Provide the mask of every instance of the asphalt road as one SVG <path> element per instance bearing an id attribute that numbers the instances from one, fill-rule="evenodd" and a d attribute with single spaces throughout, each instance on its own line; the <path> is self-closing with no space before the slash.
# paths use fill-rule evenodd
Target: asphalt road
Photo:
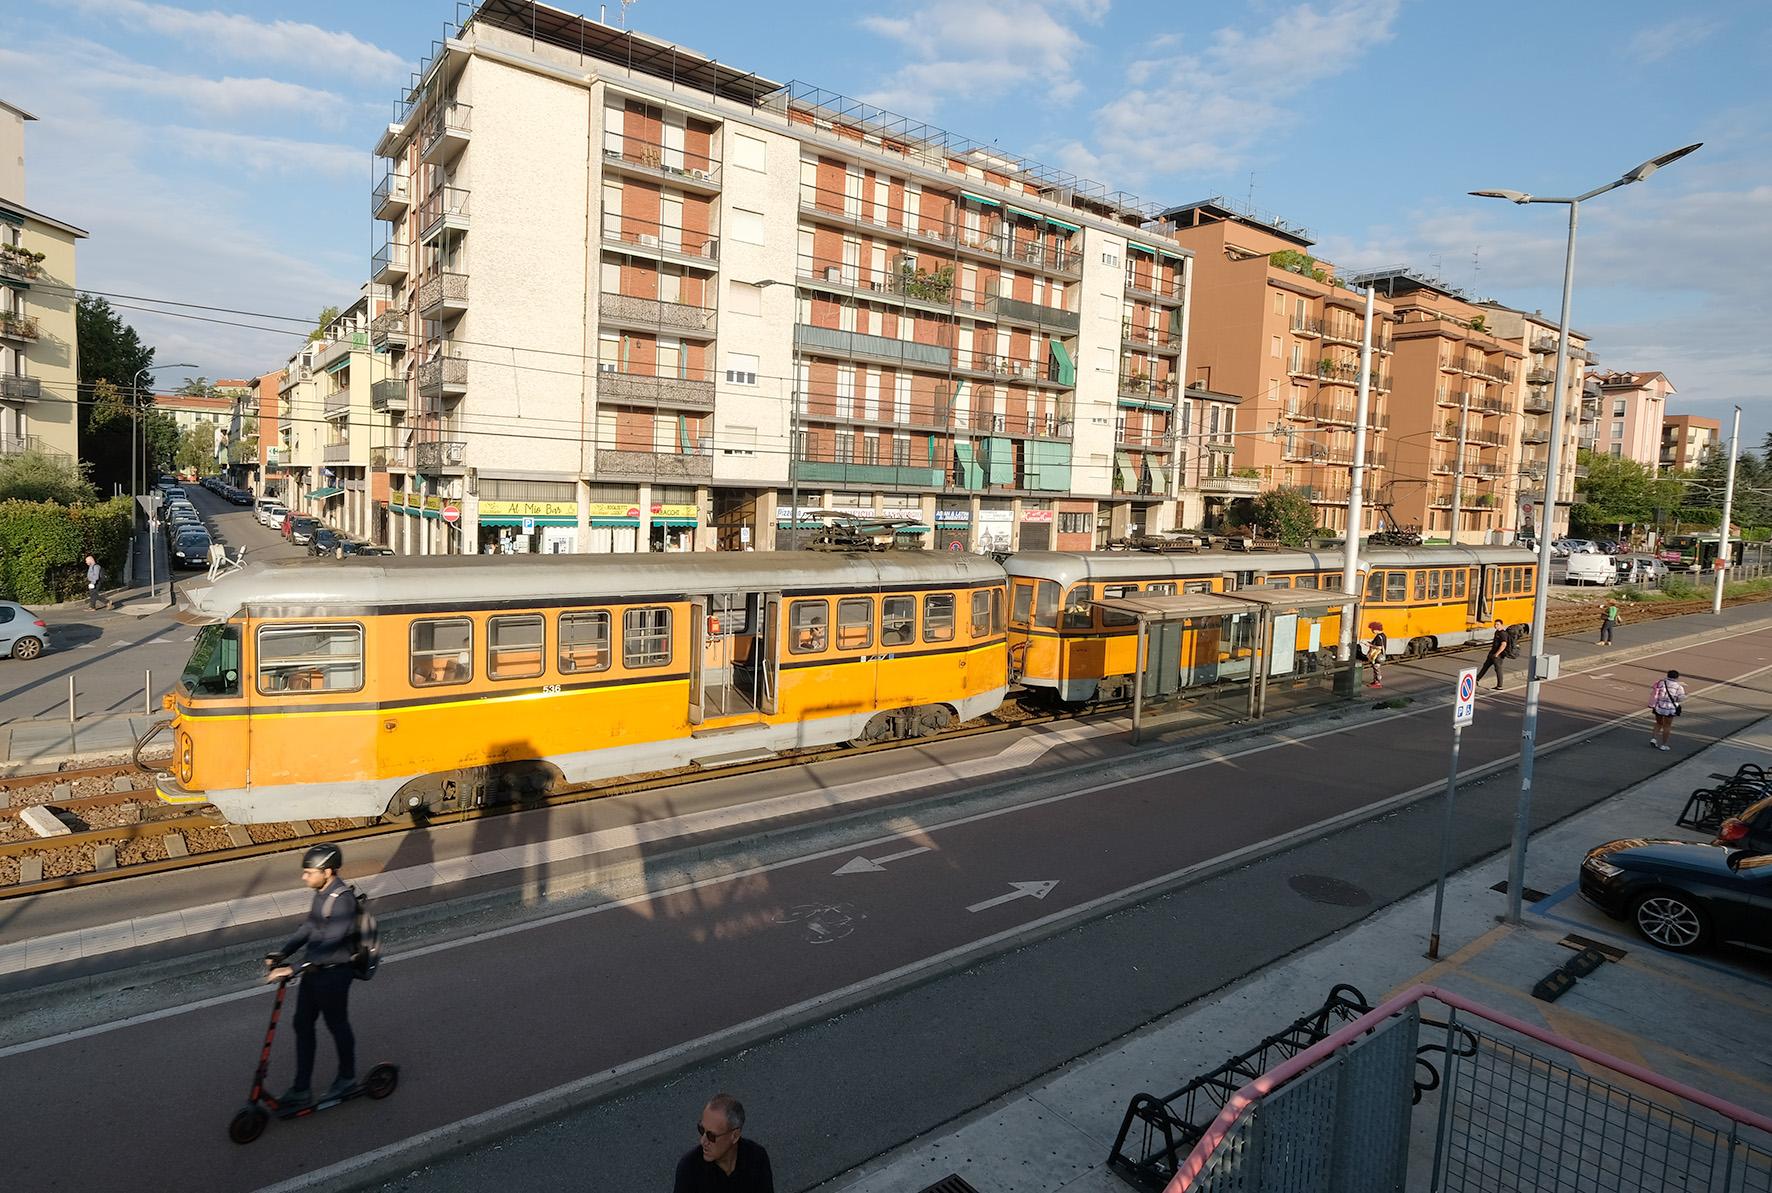
<path id="1" fill-rule="evenodd" d="M 1307 832 L 1277 871 L 1337 876 L 1358 894 L 1347 906 L 1307 901 L 1263 862 L 1016 950 L 1020 933 L 1066 912 L 1089 913 L 1131 890 L 1442 779 L 1448 734 L 1444 707 L 1422 708 L 1313 735 L 1273 735 L 1241 749 L 1098 785 L 1074 772 L 1025 774 L 1026 801 L 935 827 L 907 827 L 853 850 L 754 866 L 558 918 L 501 928 L 395 959 L 355 997 L 364 1064 L 386 1057 L 403 1064 L 402 1088 L 392 1099 L 272 1128 L 247 1150 L 230 1145 L 222 1132 L 248 1081 L 269 997 L 231 999 L 40 1046 L 0 1050 L 0 1086 L 18 1094 L 0 1127 L 9 1180 L 39 1189 L 173 1188 L 256 1189 L 434 1131 L 446 1139 L 461 1120 L 638 1065 L 699 1042 L 717 1053 L 722 1032 L 744 1035 L 795 1009 L 813 1025 L 680 1078 L 395 1183 L 401 1189 L 657 1187 L 688 1142 L 686 1125 L 713 1086 L 737 1086 L 747 1097 L 784 1189 L 804 1188 L 1349 921 L 1432 878 L 1437 818 L 1423 806 L 1381 816 L 1352 833 Z M 1772 631 L 1761 631 L 1568 678 L 1548 688 L 1539 741 L 1591 738 L 1539 765 L 1539 819 L 1566 815 L 1763 716 L 1772 703 Z M 1611 719 L 1639 711 L 1652 677 L 1678 664 L 1693 693 L 1676 754 L 1649 752 L 1639 723 L 1608 729 Z M 1465 858 L 1505 843 L 1514 789 L 1500 780 L 1469 785 L 1457 852 Z M 1005 953 L 943 980 L 818 1023 L 820 1000 L 864 996 L 957 949 Z M 1466 768 L 1510 757 L 1519 744 L 1518 692 L 1484 700 L 1463 745 Z M 80 1149 L 66 1146 L 66 1123 L 128 1125 L 127 1132 L 98 1130 Z M 271 1080 L 289 1074 L 285 1039 Z M 322 1040 L 320 1080 L 331 1078 L 330 1054 Z"/>

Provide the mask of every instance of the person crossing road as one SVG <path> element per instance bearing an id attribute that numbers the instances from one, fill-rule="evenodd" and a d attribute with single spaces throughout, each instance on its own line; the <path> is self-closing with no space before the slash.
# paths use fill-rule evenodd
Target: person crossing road
<path id="1" fill-rule="evenodd" d="M 266 956 L 267 981 L 286 980 L 298 971 L 285 962 L 298 951 L 306 949 L 295 1010 L 296 1070 L 293 1085 L 278 1099 L 284 1106 L 300 1106 L 312 1101 L 311 1082 L 317 1042 L 316 1021 L 323 1016 L 338 1052 L 338 1075 L 324 1098 L 340 1096 L 355 1084 L 355 1039 L 348 1017 L 348 999 L 355 972 L 352 962 L 356 942 L 357 896 L 339 875 L 343 862 L 342 851 L 335 844 L 319 844 L 305 851 L 301 879 L 315 894 L 304 922 L 278 952 Z"/>

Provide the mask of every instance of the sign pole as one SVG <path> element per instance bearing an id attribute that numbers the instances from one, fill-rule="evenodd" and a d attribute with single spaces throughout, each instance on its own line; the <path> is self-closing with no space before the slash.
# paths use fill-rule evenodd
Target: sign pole
<path id="1" fill-rule="evenodd" d="M 1453 833 L 1457 775 L 1463 728 L 1474 721 L 1474 701 L 1477 669 L 1463 669 L 1459 674 L 1455 691 L 1453 734 L 1449 771 L 1447 781 L 1441 849 L 1427 959 L 1438 960 L 1445 889 L 1451 858 L 1451 839 Z"/>

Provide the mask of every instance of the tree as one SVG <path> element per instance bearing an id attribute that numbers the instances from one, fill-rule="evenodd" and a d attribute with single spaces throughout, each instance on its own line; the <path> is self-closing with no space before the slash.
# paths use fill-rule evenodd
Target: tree
<path id="1" fill-rule="evenodd" d="M 309 342 L 320 340 L 325 336 L 327 327 L 338 318 L 341 312 L 339 307 L 333 305 L 323 308 L 318 317 L 317 325 L 308 337 Z"/>
<path id="2" fill-rule="evenodd" d="M 64 505 L 90 503 L 96 501 L 96 493 L 86 477 L 85 465 L 58 455 L 37 451 L 26 452 L 0 458 L 0 501 L 13 500 L 36 502 L 53 502 Z"/>
<path id="3" fill-rule="evenodd" d="M 1628 458 L 1582 451 L 1578 459 L 1589 468 L 1587 477 L 1580 485 L 1586 500 L 1571 508 L 1571 529 L 1582 535 L 1602 535 L 1619 525 L 1646 524 L 1654 521 L 1658 510 L 1668 510 L 1678 504 L 1680 487 L 1672 478 L 1657 478 L 1647 466 Z"/>
<path id="4" fill-rule="evenodd" d="M 79 457 L 88 467 L 91 481 L 103 492 L 127 484 L 130 478 L 131 423 L 128 406 L 136 377 L 152 366 L 154 352 L 103 298 L 82 294 L 76 300 L 76 331 L 79 348 L 79 381 L 81 394 L 90 396 L 93 403 L 84 433 L 79 436 Z"/>
<path id="5" fill-rule="evenodd" d="M 1288 546 L 1302 546 L 1309 540 L 1315 527 L 1314 512 L 1308 497 L 1304 492 L 1295 488 L 1281 487 L 1264 491 L 1255 498 L 1252 509 L 1252 524 L 1258 530 Z"/>
<path id="6" fill-rule="evenodd" d="M 228 443 L 228 459 L 230 464 L 257 463 L 257 445 L 256 441 L 259 431 L 257 417 L 248 417 L 242 420 L 239 434 Z"/>
<path id="7" fill-rule="evenodd" d="M 212 470 L 216 461 L 215 443 L 216 437 L 216 426 L 208 422 L 200 422 L 185 431 L 179 437 L 173 462 L 179 470 L 188 470 L 200 474 L 205 474 Z"/>
<path id="8" fill-rule="evenodd" d="M 184 384 L 175 391 L 179 396 L 212 397 L 217 396 L 216 386 L 208 382 L 207 377 L 200 376 L 193 378 L 187 378 Z"/>
<path id="9" fill-rule="evenodd" d="M 180 438 L 180 432 L 176 421 L 172 416 L 158 410 L 149 410 L 143 412 L 141 434 L 149 476 L 155 472 L 169 470 L 173 464 Z"/>

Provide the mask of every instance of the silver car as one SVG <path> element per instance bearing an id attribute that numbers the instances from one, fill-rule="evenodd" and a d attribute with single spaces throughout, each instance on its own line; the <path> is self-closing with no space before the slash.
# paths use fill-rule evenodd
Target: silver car
<path id="1" fill-rule="evenodd" d="M 32 659 L 38 657 L 48 646 L 49 628 L 44 620 L 23 606 L 10 601 L 0 601 L 0 656 L 7 655 L 20 659 Z"/>

